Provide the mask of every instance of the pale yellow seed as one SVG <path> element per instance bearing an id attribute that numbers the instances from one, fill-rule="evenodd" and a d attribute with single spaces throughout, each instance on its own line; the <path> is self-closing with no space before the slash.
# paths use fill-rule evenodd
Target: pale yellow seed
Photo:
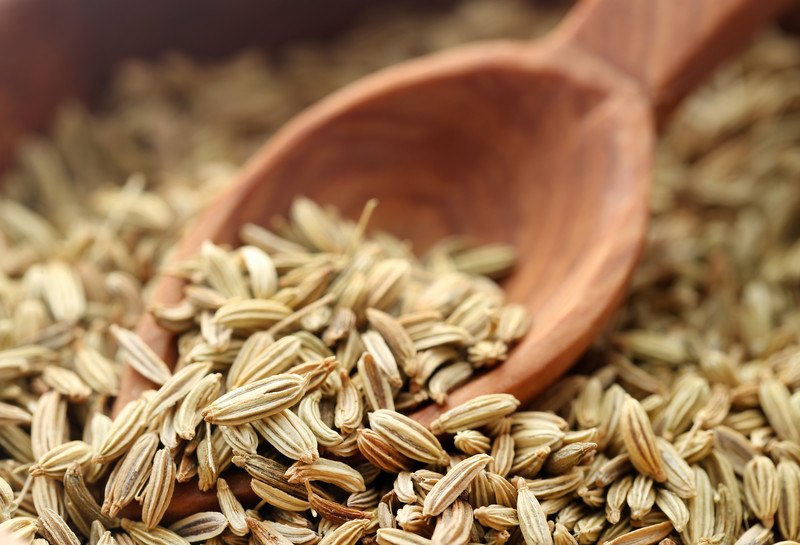
<path id="1" fill-rule="evenodd" d="M 172 499 L 176 480 L 177 467 L 168 449 L 164 448 L 160 450 L 155 454 L 152 467 L 146 487 L 143 492 L 142 509 L 142 521 L 148 529 L 152 529 L 159 524 L 167 509 Z"/>
<path id="2" fill-rule="evenodd" d="M 477 454 L 459 462 L 454 466 L 437 482 L 426 496 L 423 505 L 423 516 L 435 516 L 440 514 L 460 496 L 470 485 L 477 476 L 492 459 L 488 454 Z"/>
<path id="3" fill-rule="evenodd" d="M 649 476 L 639 474 L 635 477 L 631 488 L 628 493 L 627 502 L 630 508 L 632 520 L 642 520 L 650 511 L 656 499 L 656 493 L 653 487 L 653 481 Z"/>
<path id="4" fill-rule="evenodd" d="M 24 516 L 19 516 L 0 523 L 0 531 L 4 532 L 16 539 L 28 544 L 32 543 L 38 529 L 37 519 L 32 517 Z"/>
<path id="5" fill-rule="evenodd" d="M 528 487 L 523 478 L 519 479 L 517 484 L 518 488 L 517 505 L 517 514 L 519 521 L 519 526 L 524 539 L 527 545 L 552 545 L 553 541 L 552 535 L 548 526 L 547 519 L 536 496 Z"/>
<path id="6" fill-rule="evenodd" d="M 614 482 L 609 488 L 606 497 L 606 504 L 605 509 L 607 521 L 612 524 L 616 524 L 620 521 L 622 510 L 626 502 L 628 494 L 633 484 L 633 476 L 628 475 Z"/>
<path id="7" fill-rule="evenodd" d="M 223 295 L 230 298 L 237 297 L 245 299 L 250 298 L 250 292 L 243 276 L 236 265 L 235 261 L 229 253 L 209 241 L 204 241 L 200 252 L 209 284 Z"/>
<path id="8" fill-rule="evenodd" d="M 431 539 L 432 545 L 448 545 L 467 542 L 472 531 L 473 509 L 469 503 L 460 499 L 456 499 L 453 503 L 448 506 L 442 513 L 437 522 Z"/>
<path id="9" fill-rule="evenodd" d="M 243 386 L 230 391 L 216 400 L 203 410 L 202 414 L 206 421 L 213 424 L 234 425 L 252 422 L 280 412 L 298 401 L 305 391 L 307 382 L 303 376 L 291 373 L 285 373 L 272 376 Z"/>
<path id="10" fill-rule="evenodd" d="M 295 463 L 287 470 L 286 475 L 290 483 L 302 483 L 306 481 L 321 481 L 335 485 L 350 493 L 366 491 L 366 487 L 363 476 L 357 470 L 342 462 L 321 458 L 312 463 Z"/>
<path id="11" fill-rule="evenodd" d="M 800 430 L 797 423 L 793 417 L 793 412 L 790 403 L 790 393 L 787 387 L 776 378 L 770 377 L 759 382 L 759 402 L 770 424 L 780 439 L 789 440 L 800 444 Z"/>
<path id="12" fill-rule="evenodd" d="M 157 384 L 162 385 L 172 376 L 170 369 L 163 361 L 136 333 L 118 326 L 116 324 L 112 324 L 109 329 L 116 339 L 120 347 L 123 351 L 126 357 L 126 362 L 135 370 L 144 377 Z"/>
<path id="13" fill-rule="evenodd" d="M 362 519 L 354 519 L 346 522 L 324 536 L 318 543 L 318 545 L 354 545 L 359 542 L 369 522 Z"/>
<path id="14" fill-rule="evenodd" d="M 329 427 L 323 419 L 320 405 L 322 397 L 322 391 L 316 391 L 304 397 L 301 401 L 298 407 L 297 414 L 313 433 L 319 444 L 329 447 L 338 445 L 343 441 L 343 437 L 333 429 Z"/>
<path id="15" fill-rule="evenodd" d="M 291 308 L 280 302 L 270 299 L 249 299 L 245 300 L 233 300 L 224 304 L 216 310 L 213 321 L 234 329 L 253 330 L 260 330 L 274 325 L 292 314 Z"/>
<path id="16" fill-rule="evenodd" d="M 366 351 L 370 354 L 383 374 L 391 385 L 396 388 L 402 386 L 403 382 L 397 362 L 394 355 L 383 337 L 377 331 L 366 331 L 361 335 L 361 339 Z"/>
<path id="17" fill-rule="evenodd" d="M 173 532 L 163 527 L 156 527 L 152 529 L 148 529 L 145 525 L 139 522 L 122 519 L 122 528 L 129 533 L 139 545 L 188 545 L 189 541 Z"/>
<path id="18" fill-rule="evenodd" d="M 696 495 L 688 500 L 689 518 L 689 522 L 685 530 L 681 535 L 690 542 L 696 543 L 703 539 L 708 539 L 714 536 L 715 520 L 714 493 L 707 473 L 702 469 L 698 467 L 694 467 Z"/>
<path id="19" fill-rule="evenodd" d="M 246 516 L 245 511 L 242 505 L 232 492 L 226 480 L 220 477 L 216 483 L 216 492 L 221 511 L 225 517 L 228 525 L 232 533 L 238 536 L 245 536 L 249 532 L 246 522 Z"/>
<path id="20" fill-rule="evenodd" d="M 140 490 L 146 479 L 153 464 L 154 456 L 159 443 L 158 436 L 155 432 L 149 432 L 141 437 L 135 442 L 117 467 L 114 478 L 109 480 L 109 485 L 103 505 L 102 512 L 116 517 L 120 510 L 133 500 L 136 493 Z"/>
<path id="21" fill-rule="evenodd" d="M 764 456 L 756 456 L 746 464 L 743 478 L 745 498 L 756 517 L 760 519 L 765 528 L 771 528 L 774 522 L 774 517 L 777 511 L 780 496 L 777 470 L 772 460 Z"/>
<path id="22" fill-rule="evenodd" d="M 370 409 L 374 411 L 381 410 L 387 410 L 394 411 L 395 407 L 392 392 L 392 387 L 388 378 L 378 365 L 370 352 L 364 352 L 357 362 L 358 375 L 361 380 L 362 388 L 365 398 Z"/>
<path id="23" fill-rule="evenodd" d="M 73 463 L 68 469 L 64 476 L 64 490 L 67 499 L 71 501 L 79 510 L 84 516 L 90 520 L 99 520 L 104 526 L 109 527 L 117 523 L 117 519 L 109 518 L 102 514 L 100 506 L 88 488 L 84 480 L 80 465 Z"/>
<path id="24" fill-rule="evenodd" d="M 606 542 L 606 545 L 651 545 L 657 543 L 662 539 L 669 535 L 673 529 L 670 521 L 666 521 L 633 530 Z"/>
<path id="25" fill-rule="evenodd" d="M 360 394 L 357 387 L 352 383 L 346 371 L 340 371 L 341 386 L 337 393 L 336 404 L 334 419 L 335 426 L 340 429 L 343 434 L 347 434 L 355 430 L 360 423 L 363 417 L 363 408 Z"/>
<path id="26" fill-rule="evenodd" d="M 53 365 L 49 365 L 44 368 L 41 375 L 43 382 L 49 387 L 65 396 L 70 401 L 76 403 L 84 403 L 92 393 L 92 389 L 74 372 L 65 368 Z"/>
<path id="27" fill-rule="evenodd" d="M 119 380 L 118 371 L 113 363 L 92 347 L 81 344 L 76 348 L 74 362 L 76 373 L 95 391 L 109 395 L 117 395 L 119 392 Z"/>
<path id="28" fill-rule="evenodd" d="M 164 383 L 150 400 L 146 409 L 147 414 L 159 415 L 164 411 L 172 407 L 187 396 L 194 386 L 200 382 L 207 374 L 211 368 L 211 362 L 200 362 L 187 365 L 179 370 Z"/>
<path id="29" fill-rule="evenodd" d="M 56 512 L 50 509 L 45 509 L 38 514 L 42 533 L 52 545 L 80 545 L 80 541 L 73 531 L 69 527 L 65 520 Z"/>
<path id="30" fill-rule="evenodd" d="M 745 532 L 735 541 L 734 545 L 765 545 L 771 542 L 772 537 L 772 533 L 769 528 L 765 528 L 760 525 L 755 524 Z"/>
<path id="31" fill-rule="evenodd" d="M 132 444 L 136 441 L 143 431 L 147 423 L 146 407 L 148 403 L 148 399 L 142 398 L 126 404 L 114 420 L 98 449 L 94 452 L 93 463 L 106 463 L 123 455 Z"/>
<path id="32" fill-rule="evenodd" d="M 449 461 L 449 457 L 433 434 L 426 428 L 417 422 L 406 416 L 390 410 L 379 410 L 368 414 L 370 427 L 399 452 L 415 460 L 427 463 L 436 463 L 444 465 Z"/>
<path id="33" fill-rule="evenodd" d="M 232 364 L 227 375 L 227 387 L 231 389 L 277 374 L 285 372 L 297 361 L 301 347 L 301 342 L 299 338 L 292 335 L 273 341 L 272 335 L 264 332 L 258 332 L 247 339 Z"/>
<path id="34" fill-rule="evenodd" d="M 201 410 L 218 397 L 221 386 L 222 376 L 219 372 L 206 376 L 192 386 L 190 390 L 180 402 L 173 418 L 173 426 L 177 436 L 188 441 L 192 440 L 195 436 L 197 426 L 203 421 Z"/>
<path id="35" fill-rule="evenodd" d="M 389 528 L 380 528 L 377 533 L 377 541 L 378 545 L 431 545 L 431 540 L 419 535 L 399 529 Z"/>
<path id="36" fill-rule="evenodd" d="M 514 412 L 519 405 L 519 401 L 514 396 L 507 394 L 486 394 L 472 399 L 463 404 L 440 415 L 431 425 L 431 431 L 436 434 L 447 433 L 455 433 L 459 431 L 480 427 L 494 420 L 508 415 Z"/>
<path id="37" fill-rule="evenodd" d="M 270 297 L 277 291 L 278 285 L 278 276 L 273 262 L 268 253 L 257 247 L 253 246 L 243 246 L 238 250 L 241 255 L 248 272 L 249 278 L 249 283 L 254 297 L 265 299 Z"/>
<path id="38" fill-rule="evenodd" d="M 796 541 L 800 540 L 800 467 L 795 461 L 783 460 L 778 463 L 777 468 L 779 491 L 779 499 L 777 516 L 779 529 L 785 538 Z"/>
<path id="39" fill-rule="evenodd" d="M 474 512 L 475 519 L 482 525 L 497 530 L 503 530 L 517 526 L 519 522 L 516 508 L 499 505 L 489 505 L 477 508 Z"/>
<path id="40" fill-rule="evenodd" d="M 682 533 L 685 529 L 689 519 L 689 511 L 683 499 L 673 492 L 659 488 L 656 495 L 656 503 L 663 513 L 667 515 L 676 531 Z"/>
<path id="41" fill-rule="evenodd" d="M 479 431 L 475 430 L 464 430 L 456 433 L 454 439 L 454 443 L 457 449 L 466 454 L 471 455 L 488 452 L 492 445 L 491 439 Z"/>
<path id="42" fill-rule="evenodd" d="M 224 514 L 217 512 L 199 512 L 186 517 L 175 522 L 168 527 L 169 530 L 190 542 L 204 542 L 221 534 L 227 528 L 227 521 Z"/>
<path id="43" fill-rule="evenodd" d="M 277 413 L 267 416 L 260 420 L 253 420 L 252 427 L 279 452 L 291 459 L 298 460 L 310 464 L 316 461 L 319 457 L 317 440 L 312 431 L 299 416 L 290 410 L 286 409 Z"/>
<path id="44" fill-rule="evenodd" d="M 621 428 L 624 442 L 630 456 L 631 462 L 637 470 L 659 482 L 665 482 L 667 476 L 661 455 L 656 445 L 655 437 L 648 416 L 638 401 L 632 397 L 628 396 L 623 405 L 621 415 Z"/>
<path id="45" fill-rule="evenodd" d="M 64 474 L 72 463 L 77 463 L 82 466 L 86 465 L 90 462 L 92 455 L 92 451 L 91 446 L 82 441 L 71 441 L 57 446 L 46 453 L 33 465 L 29 469 L 30 474 L 36 476 L 43 475 L 53 478 L 59 479 L 63 478 Z"/>

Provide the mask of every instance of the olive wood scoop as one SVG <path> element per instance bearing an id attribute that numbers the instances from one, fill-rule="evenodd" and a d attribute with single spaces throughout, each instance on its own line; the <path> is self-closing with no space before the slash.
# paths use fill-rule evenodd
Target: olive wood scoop
<path id="1" fill-rule="evenodd" d="M 451 393 L 447 405 L 425 408 L 414 416 L 427 424 L 441 411 L 484 393 L 508 391 L 527 403 L 563 373 L 591 343 L 620 302 L 645 240 L 656 128 L 667 113 L 721 61 L 745 45 L 761 26 L 777 15 L 789 0 L 589 0 L 581 1 L 557 30 L 539 42 L 490 42 L 464 46 L 385 69 L 346 87 L 300 114 L 273 136 L 183 239 L 174 258 L 180 260 L 196 254 L 203 240 L 236 244 L 240 227 L 247 222 L 262 223 L 287 210 L 295 195 L 303 194 L 355 217 L 370 197 L 381 202 L 376 226 L 408 238 L 421 250 L 445 235 L 462 234 L 480 241 L 505 241 L 516 245 L 520 262 L 504 286 L 511 300 L 524 304 L 533 312 L 534 326 L 506 362 Z M 193 482 L 177 489 L 169 518 L 216 507 L 215 492 L 200 493 Z M 137 332 L 166 361 L 175 361 L 172 335 L 144 316 Z M 126 366 L 117 409 L 152 385 Z M 182 281 L 164 276 L 154 291 L 153 302 L 171 305 L 182 298 Z M 248 476 L 232 472 L 229 480 L 239 498 L 257 500 L 250 489 Z"/>

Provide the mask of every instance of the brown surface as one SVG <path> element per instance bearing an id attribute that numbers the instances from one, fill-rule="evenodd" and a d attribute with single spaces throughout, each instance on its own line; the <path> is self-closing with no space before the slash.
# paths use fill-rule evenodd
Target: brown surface
<path id="1" fill-rule="evenodd" d="M 199 512 L 217 509 L 218 505 L 215 489 L 203 492 L 198 489 L 195 481 L 176 484 L 173 495 L 173 500 L 167 512 L 162 520 L 161 525 L 165 526 L 185 517 Z M 233 467 L 222 474 L 236 497 L 248 502 L 244 504 L 246 509 L 258 503 L 261 499 L 254 494 L 250 486 L 251 476 L 239 468 Z M 123 518 L 128 518 L 134 520 L 141 520 L 141 505 L 136 502 L 131 502 L 122 511 L 119 516 Z M 1 545 L 6 545 L 5 541 L 0 541 Z"/>
<path id="2" fill-rule="evenodd" d="M 800 34 L 800 2 L 795 0 L 793 7 L 786 11 L 780 18 L 780 26 L 787 31 L 794 34 Z"/>
<path id="3" fill-rule="evenodd" d="M 506 286 L 510 299 L 525 303 L 534 314 L 534 328 L 506 363 L 455 391 L 449 398 L 447 408 L 486 392 L 509 392 L 526 402 L 554 381 L 584 351 L 619 304 L 642 247 L 646 229 L 654 136 L 653 107 L 661 118 L 721 60 L 747 43 L 747 39 L 786 3 L 780 0 L 592 0 L 583 2 L 555 34 L 535 47 L 525 43 L 495 43 L 464 47 L 384 70 L 326 99 L 293 120 L 265 146 L 183 241 L 177 259 L 195 254 L 204 239 L 234 243 L 243 222 L 267 223 L 272 216 L 286 211 L 294 195 L 303 194 L 356 216 L 367 199 L 376 195 L 381 202 L 376 224 L 411 239 L 419 251 L 440 237 L 455 233 L 471 235 L 481 241 L 510 241 L 518 248 L 521 262 Z M 169 335 L 146 319 L 138 330 L 156 348 L 169 345 Z M 173 507 L 173 515 L 212 507 L 214 499 L 180 497 Z M 177 301 L 180 284 L 167 279 L 154 294 L 159 302 Z M 429 407 L 414 416 L 429 423 L 443 407 Z M 127 382 L 120 404 L 138 395 L 136 383 Z M 241 499 L 253 502 L 251 493 Z"/>
<path id="4" fill-rule="evenodd" d="M 0 169 L 7 164 L 13 152 L 17 139 L 31 128 L 41 126 L 64 96 L 81 95 L 86 93 L 88 81 L 87 68 L 79 63 L 80 37 L 83 31 L 83 23 L 77 13 L 70 10 L 65 3 L 54 3 L 45 17 L 40 1 L 32 0 L 1 0 L 0 5 Z"/>
<path id="5" fill-rule="evenodd" d="M 214 0 L 163 0 L 153 1 L 131 0 L 0 0 L 0 170 L 9 164 L 18 138 L 45 125 L 57 105 L 66 97 L 74 96 L 90 100 L 107 78 L 112 68 L 120 59 L 131 56 L 149 56 L 168 50 L 180 50 L 199 58 L 217 58 L 247 47 L 271 49 L 289 42 L 330 37 L 348 25 L 367 7 L 377 3 L 370 0 L 237 0 L 233 2 Z M 381 4 L 418 4 L 427 8 L 447 6 L 455 0 L 381 0 Z"/>
<path id="6" fill-rule="evenodd" d="M 796 0 L 666 0 L 660 1 L 612 0 L 586 2 L 581 14 L 571 21 L 572 28 L 567 28 L 565 34 L 581 46 L 597 54 L 639 81 L 660 118 L 669 113 L 686 94 L 707 78 L 720 61 L 739 51 L 748 44 L 757 31 L 790 7 L 797 4 Z"/>

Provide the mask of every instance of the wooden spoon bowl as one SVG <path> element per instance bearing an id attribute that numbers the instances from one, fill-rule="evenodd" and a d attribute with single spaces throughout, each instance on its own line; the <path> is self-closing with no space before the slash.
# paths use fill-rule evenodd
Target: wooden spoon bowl
<path id="1" fill-rule="evenodd" d="M 390 68 L 342 90 L 300 115 L 274 136 L 183 240 L 175 259 L 195 255 L 204 239 L 237 244 L 239 228 L 247 222 L 267 224 L 274 215 L 285 213 L 294 197 L 302 194 L 356 217 L 368 198 L 377 197 L 381 204 L 375 225 L 411 239 L 419 252 L 439 238 L 458 233 L 483 241 L 508 241 L 517 247 L 520 263 L 505 286 L 510 299 L 527 305 L 534 315 L 534 327 L 507 362 L 452 393 L 445 407 L 429 407 L 414 416 L 427 423 L 441 410 L 487 392 L 510 392 L 526 403 L 553 382 L 587 347 L 619 303 L 645 239 L 656 121 L 718 62 L 746 42 L 747 37 L 786 3 L 781 0 L 596 0 L 583 2 L 560 30 L 541 43 L 492 43 L 466 47 Z M 156 351 L 168 358 L 173 345 L 170 335 L 146 317 L 138 331 Z M 181 282 L 165 277 L 153 296 L 158 303 L 174 303 L 181 298 Z M 137 396 L 149 384 L 128 368 L 118 406 Z M 176 509 L 188 512 L 202 507 L 183 498 Z"/>
<path id="2" fill-rule="evenodd" d="M 650 125 L 648 105 L 634 89 L 620 90 L 598 64 L 592 74 L 553 64 L 549 55 L 525 45 L 497 44 L 460 50 L 386 71 L 300 117 L 273 141 L 236 184 L 207 213 L 182 246 L 181 254 L 191 254 L 205 238 L 236 244 L 240 226 L 247 222 L 264 223 L 287 210 L 294 197 L 302 194 L 356 217 L 368 199 L 376 196 L 380 203 L 372 225 L 410 239 L 419 251 L 447 235 L 462 234 L 484 242 L 503 241 L 515 244 L 520 262 L 505 286 L 511 300 L 526 304 L 534 313 L 535 326 L 507 363 L 452 396 L 455 405 L 481 391 L 507 391 L 528 400 L 559 375 L 583 351 L 619 301 L 640 250 L 645 232 L 652 138 L 641 138 L 641 127 Z M 167 334 L 148 325 L 144 335 Z M 537 381 L 520 380 L 535 374 Z M 402 85 L 386 86 L 401 79 Z"/>

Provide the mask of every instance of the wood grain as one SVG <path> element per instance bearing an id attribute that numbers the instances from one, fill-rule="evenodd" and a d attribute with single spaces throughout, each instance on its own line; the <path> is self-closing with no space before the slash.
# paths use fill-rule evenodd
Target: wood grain
<path id="1" fill-rule="evenodd" d="M 238 230 L 245 222 L 266 223 L 275 214 L 285 212 L 295 195 L 302 194 L 355 216 L 368 198 L 377 197 L 381 203 L 375 223 L 413 241 L 419 251 L 440 237 L 457 233 L 478 239 L 512 241 L 520 255 L 519 267 L 505 285 L 510 299 L 525 303 L 533 314 L 534 328 L 504 364 L 451 393 L 446 406 L 431 406 L 413 415 L 427 424 L 442 411 L 486 392 L 509 392 L 526 403 L 559 377 L 590 344 L 621 300 L 641 250 L 646 231 L 655 129 L 653 110 L 661 117 L 713 67 L 777 12 L 782 1 L 709 0 L 699 1 L 585 0 L 553 36 L 539 44 L 495 43 L 464 47 L 384 70 L 320 102 L 287 125 L 266 145 L 183 241 L 178 256 L 192 256 L 204 239 L 236 243 Z M 170 509 L 182 513 L 213 507 L 214 498 L 197 496 L 179 501 Z M 152 323 L 143 322 L 141 334 L 158 338 Z M 244 487 L 242 501 L 256 501 L 248 487 Z"/>
<path id="2" fill-rule="evenodd" d="M 786 3 L 782 0 L 705 0 L 690 4 L 681 1 L 589 0 L 581 2 L 556 33 L 538 45 L 499 42 L 461 48 L 389 68 L 344 89 L 304 112 L 273 137 L 183 240 L 177 257 L 193 256 L 204 239 L 236 244 L 239 228 L 246 222 L 265 223 L 285 210 L 298 193 L 356 215 L 368 198 L 377 197 L 381 203 L 375 225 L 411 239 L 420 252 L 437 239 L 457 232 L 481 241 L 500 240 L 514 243 L 521 257 L 517 270 L 505 286 L 511 299 L 525 303 L 533 313 L 535 327 L 507 362 L 454 392 L 445 407 L 429 407 L 415 416 L 427 423 L 441 410 L 490 391 L 505 391 L 527 402 L 556 379 L 586 349 L 620 301 L 645 237 L 654 130 L 651 107 L 666 111 L 716 63 L 735 50 Z M 138 332 L 161 348 L 169 344 L 169 335 L 146 319 Z M 117 408 L 138 395 L 144 384 L 129 382 L 118 400 Z M 171 279 L 168 286 L 160 286 L 155 296 L 175 300 L 177 284 Z M 687 13 L 697 13 L 689 23 Z"/>
<path id="3" fill-rule="evenodd" d="M 185 238 L 177 255 L 192 256 L 204 239 L 236 243 L 240 226 L 247 222 L 266 223 L 276 214 L 284 213 L 295 196 L 301 193 L 356 217 L 366 200 L 376 195 L 380 202 L 374 225 L 411 239 L 420 252 L 436 240 L 453 233 L 467 234 L 481 241 L 509 241 L 517 247 L 522 260 L 505 286 L 511 299 L 527 303 L 534 313 L 535 329 L 506 363 L 477 387 L 514 385 L 513 393 L 527 400 L 562 372 L 589 343 L 620 298 L 637 257 L 645 230 L 652 136 L 640 128 L 650 126 L 647 104 L 632 85 L 619 84 L 609 71 L 575 49 L 544 47 L 533 50 L 526 44 L 504 43 L 461 49 L 384 71 L 325 101 L 294 120 L 271 141 Z M 163 347 L 156 325 L 144 322 L 139 333 Z M 159 289 L 155 297 L 176 298 L 175 281 L 170 278 L 170 289 Z M 139 395 L 133 384 L 126 385 L 119 404 Z M 519 381 L 520 374 L 543 373 L 543 381 Z"/>
<path id="4" fill-rule="evenodd" d="M 684 96 L 704 80 L 719 63 L 744 48 L 761 28 L 793 4 L 793 0 L 675 0 L 661 1 L 639 0 L 589 0 L 581 3 L 563 27 L 563 38 L 593 52 L 638 81 L 649 98 L 659 120 L 663 120 Z"/>

